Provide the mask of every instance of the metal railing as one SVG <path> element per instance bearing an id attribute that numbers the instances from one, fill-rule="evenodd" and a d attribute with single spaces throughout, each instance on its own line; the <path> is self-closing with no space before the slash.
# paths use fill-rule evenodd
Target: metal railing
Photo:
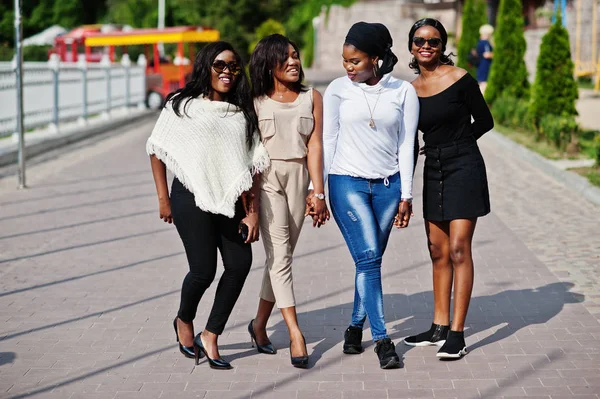
<path id="1" fill-rule="evenodd" d="M 77 120 L 84 124 L 92 115 L 101 115 L 110 119 L 111 110 L 133 106 L 145 106 L 146 94 L 145 59 L 142 55 L 137 64 L 133 64 L 125 54 L 120 63 L 111 64 L 107 57 L 100 63 L 87 63 L 82 56 L 77 63 L 64 63 L 53 57 L 47 62 L 25 62 L 23 69 L 24 127 L 26 131 L 44 126 L 58 131 L 60 123 Z M 0 137 L 11 135 L 16 131 L 17 122 L 16 85 L 15 63 L 0 63 L 0 129 Z"/>

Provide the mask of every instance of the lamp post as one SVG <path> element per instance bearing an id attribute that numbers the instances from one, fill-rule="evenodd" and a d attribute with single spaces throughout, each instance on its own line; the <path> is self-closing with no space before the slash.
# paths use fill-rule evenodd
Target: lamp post
<path id="1" fill-rule="evenodd" d="M 158 29 L 164 29 L 165 27 L 165 1 L 167 0 L 158 0 L 158 23 L 157 25 Z M 164 47 L 163 43 L 159 43 L 158 47 L 161 56 L 164 56 Z"/>
<path id="2" fill-rule="evenodd" d="M 25 174 L 25 154 L 24 131 L 23 93 L 23 64 L 22 41 L 22 24 L 20 0 L 15 0 L 14 16 L 15 36 L 15 65 L 14 65 L 16 80 L 17 131 L 18 135 L 18 188 L 22 189 L 26 187 Z"/>

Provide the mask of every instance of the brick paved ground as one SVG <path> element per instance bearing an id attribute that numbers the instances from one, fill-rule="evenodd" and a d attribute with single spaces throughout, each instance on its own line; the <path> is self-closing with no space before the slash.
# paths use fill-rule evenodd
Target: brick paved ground
<path id="1" fill-rule="evenodd" d="M 129 132 L 62 154 L 29 168 L 29 191 L 14 191 L 15 178 L 0 180 L 0 397 L 7 398 L 299 398 L 600 398 L 600 315 L 599 272 L 600 236 L 597 232 L 600 208 L 583 201 L 501 148 L 490 134 L 480 141 L 489 170 L 493 213 L 480 221 L 475 238 L 476 283 L 466 333 L 471 353 L 459 362 L 441 362 L 435 358 L 436 348 L 410 348 L 399 344 L 397 348 L 405 363 L 401 370 L 379 371 L 371 343 L 360 357 L 341 354 L 342 333 L 350 318 L 354 266 L 334 222 L 317 231 L 306 225 L 295 258 L 295 276 L 301 323 L 312 357 L 308 371 L 290 367 L 287 335 L 281 317 L 275 313 L 268 331 L 279 352 L 276 356 L 259 355 L 250 346 L 245 327 L 255 312 L 264 256 L 261 245 L 256 245 L 254 266 L 221 341 L 222 354 L 236 366 L 232 371 L 212 371 L 204 362 L 196 367 L 177 352 L 171 324 L 177 308 L 180 285 L 187 268 L 176 229 L 158 220 L 153 183 L 143 145 L 153 123 L 148 122 Z M 429 327 L 432 309 L 431 274 L 420 211 L 421 197 L 417 194 L 417 216 L 408 229 L 393 232 L 383 269 L 386 320 L 394 342 Z M 214 292 L 213 286 L 201 304 L 195 328 L 202 330 Z M 420 176 L 414 190 L 420 193 Z"/>

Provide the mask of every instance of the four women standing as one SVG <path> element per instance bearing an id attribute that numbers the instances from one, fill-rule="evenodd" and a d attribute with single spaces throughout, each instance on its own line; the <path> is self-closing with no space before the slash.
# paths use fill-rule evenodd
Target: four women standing
<path id="1" fill-rule="evenodd" d="M 280 308 L 290 334 L 290 355 L 293 366 L 306 367 L 309 361 L 305 340 L 298 325 L 292 275 L 292 257 L 306 215 L 313 219 L 313 226 L 322 226 L 329 218 L 324 187 L 328 177 L 332 212 L 356 265 L 354 307 L 350 324 L 344 335 L 344 354 L 362 353 L 362 328 L 368 316 L 381 369 L 400 367 L 400 361 L 384 324 L 381 264 L 392 226 L 407 227 L 412 213 L 412 189 L 417 125 L 424 133 L 426 159 L 423 209 L 431 257 L 433 262 L 435 315 L 430 331 L 405 339 L 407 345 L 443 344 L 438 357 L 460 357 L 467 352 L 462 334 L 473 281 L 471 242 L 477 217 L 490 212 L 485 168 L 475 140 L 492 127 L 493 122 L 474 79 L 455 67 L 444 53 L 447 36 L 439 21 L 427 19 L 416 22 L 409 36 L 409 49 L 414 56 L 411 66 L 420 76 L 411 84 L 390 76 L 397 59 L 391 49 L 393 41 L 385 25 L 361 22 L 352 26 L 343 45 L 343 62 L 347 75 L 330 83 L 323 100 L 319 92 L 302 84 L 303 76 L 298 47 L 283 35 L 272 35 L 260 41 L 251 58 L 252 97 L 239 56 L 225 41 L 208 45 L 198 54 L 191 82 L 167 98 L 167 103 L 147 144 L 159 198 L 160 217 L 167 222 L 174 221 L 186 249 L 190 270 L 183 283 L 180 309 L 174 325 L 181 352 L 188 357 L 207 355 L 212 368 L 231 368 L 219 355 L 217 343 L 251 266 L 251 242 L 258 240 L 259 224 L 267 258 L 256 318 L 247 325 L 250 336 L 260 353 L 277 353 L 265 331 L 274 304 Z M 217 248 L 221 251 L 225 268 L 205 331 L 193 338 L 193 321 L 200 298 L 215 276 Z M 455 282 L 455 306 L 452 327 L 449 322 L 450 291 Z M 170 197 L 167 189 L 165 165 L 175 176 Z"/>

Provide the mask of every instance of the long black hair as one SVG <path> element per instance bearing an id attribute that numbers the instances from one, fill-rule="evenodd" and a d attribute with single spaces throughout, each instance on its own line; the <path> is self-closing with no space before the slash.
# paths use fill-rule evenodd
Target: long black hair
<path id="1" fill-rule="evenodd" d="M 281 67 L 287 62 L 289 55 L 289 45 L 291 45 L 300 58 L 300 52 L 297 44 L 280 34 L 272 34 L 259 41 L 252 54 L 249 65 L 253 96 L 258 97 L 269 94 L 274 89 L 273 72 Z M 300 62 L 299 71 L 299 80 L 292 85 L 295 91 L 306 91 L 307 87 L 302 84 L 304 77 L 304 73 Z"/>
<path id="2" fill-rule="evenodd" d="M 213 90 L 212 85 L 212 65 L 216 57 L 221 53 L 228 50 L 234 54 L 237 64 L 244 70 L 243 62 L 240 56 L 228 42 L 218 41 L 206 45 L 198 54 L 195 60 L 193 69 L 191 79 L 183 88 L 169 94 L 166 99 L 167 104 L 170 100 L 174 112 L 180 117 L 182 116 L 181 107 L 183 102 L 183 114 L 187 115 L 185 108 L 192 99 L 203 96 L 208 97 Z M 238 106 L 242 111 L 246 119 L 246 137 L 248 145 L 251 146 L 254 133 L 258 128 L 258 119 L 253 104 L 250 86 L 247 75 L 243 72 L 237 77 L 235 85 L 227 95 L 225 100 L 233 105 Z"/>
<path id="3" fill-rule="evenodd" d="M 450 58 L 453 53 L 447 55 L 445 54 L 448 37 L 446 30 L 440 21 L 430 18 L 423 18 L 423 19 L 416 21 L 410 30 L 408 36 L 408 45 L 409 53 L 412 53 L 413 36 L 418 29 L 424 26 L 430 26 L 438 30 L 442 43 L 440 62 L 446 65 L 454 65 L 454 62 Z M 409 67 L 414 70 L 416 74 L 420 74 L 420 68 L 414 55 L 409 64 Z"/>

